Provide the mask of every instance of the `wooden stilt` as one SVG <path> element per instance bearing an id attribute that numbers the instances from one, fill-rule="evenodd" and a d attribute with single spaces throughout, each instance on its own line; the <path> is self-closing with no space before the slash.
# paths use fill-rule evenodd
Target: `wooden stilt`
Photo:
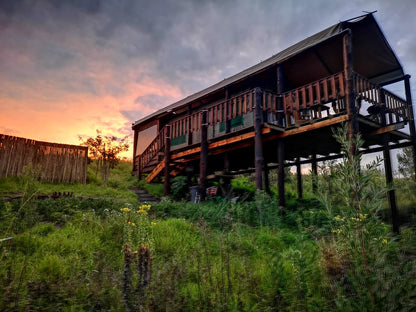
<path id="1" fill-rule="evenodd" d="M 255 121 L 254 125 L 255 131 L 254 143 L 255 147 L 255 172 L 256 190 L 263 190 L 262 181 L 263 159 L 263 154 L 262 135 L 261 130 L 262 132 L 262 93 L 260 88 L 256 88 L 254 92 L 255 92 Z"/>
<path id="2" fill-rule="evenodd" d="M 282 94 L 284 90 L 283 70 L 282 66 L 278 66 L 277 69 L 277 96 L 278 94 L 277 101 L 277 120 L 278 124 L 281 128 L 286 126 L 285 122 L 284 107 Z"/>
<path id="3" fill-rule="evenodd" d="M 224 155 L 224 173 L 227 174 L 229 173 L 231 168 L 230 157 L 229 152 L 225 152 Z"/>
<path id="4" fill-rule="evenodd" d="M 409 128 L 412 141 L 413 151 L 413 156 L 414 174 L 414 178 L 416 181 L 416 138 L 415 121 L 413 108 L 412 104 L 412 100 L 410 84 L 410 75 L 406 75 L 404 80 L 405 84 L 406 101 L 407 101 L 409 116 Z"/>
<path id="5" fill-rule="evenodd" d="M 285 177 L 284 166 L 284 157 L 285 153 L 284 148 L 284 143 L 283 139 L 278 139 L 278 185 L 279 205 L 281 207 L 285 207 L 285 190 L 284 181 Z M 282 210 L 282 213 L 284 213 L 284 210 Z"/>
<path id="6" fill-rule="evenodd" d="M 165 163 L 164 170 L 164 195 L 167 196 L 170 194 L 170 174 L 169 170 L 170 164 L 170 137 L 171 131 L 170 125 L 166 125 L 165 147 L 164 152 L 164 159 Z"/>
<path id="7" fill-rule="evenodd" d="M 399 221 L 400 220 L 399 216 L 399 212 L 397 207 L 396 200 L 395 191 L 393 187 L 393 178 L 391 161 L 390 152 L 387 146 L 389 141 L 389 134 L 385 134 L 383 139 L 385 148 L 383 151 L 384 164 L 386 183 L 388 190 L 388 197 L 389 205 L 391 210 L 392 218 L 392 222 L 393 232 L 399 234 L 400 231 L 399 226 L 400 226 Z"/>
<path id="8" fill-rule="evenodd" d="M 313 193 L 316 193 L 318 188 L 318 178 L 317 161 L 316 154 L 313 154 L 312 157 L 311 167 L 312 171 L 312 189 Z"/>
<path id="9" fill-rule="evenodd" d="M 137 145 L 138 138 L 138 134 L 139 134 L 137 130 L 134 130 L 133 153 L 133 172 L 136 172 L 136 174 L 138 177 L 140 173 L 139 170 L 138 165 L 136 161 Z"/>
<path id="10" fill-rule="evenodd" d="M 264 166 L 264 185 L 266 193 L 268 194 L 272 193 L 270 191 L 269 174 L 269 171 L 267 163 L 265 163 Z"/>
<path id="11" fill-rule="evenodd" d="M 352 35 L 350 30 L 343 36 L 343 56 L 345 79 L 345 91 L 346 105 L 347 113 L 349 117 L 348 128 L 348 136 L 350 143 L 351 141 L 350 151 L 352 154 L 356 154 L 356 148 L 354 143 L 354 139 L 358 131 L 358 121 L 357 116 L 358 114 L 355 102 L 356 100 L 355 90 L 353 78 L 353 64 L 352 41 Z"/>
<path id="12" fill-rule="evenodd" d="M 300 162 L 300 158 L 298 158 L 296 163 L 297 179 L 297 186 L 298 198 L 303 198 L 303 194 L 302 179 L 301 166 Z"/>
<path id="13" fill-rule="evenodd" d="M 231 115 L 231 105 L 229 101 L 229 91 L 227 88 L 225 91 L 225 101 L 226 99 L 225 106 L 225 133 L 230 133 L 231 129 L 231 118 L 228 117 Z"/>
<path id="14" fill-rule="evenodd" d="M 386 134 L 382 134 L 383 138 L 383 155 L 385 174 L 386 181 L 386 185 L 388 190 L 387 192 L 389 204 L 391 210 L 392 224 L 393 232 L 399 234 L 400 230 L 399 228 L 400 224 L 400 220 L 396 200 L 395 191 L 393 187 L 393 180 L 392 167 L 390 153 L 389 145 L 390 137 L 389 133 L 384 133 Z M 386 103 L 385 94 L 381 88 L 379 95 L 381 103 Z M 384 112 L 381 115 L 381 122 L 383 127 L 386 126 L 386 116 Z"/>
<path id="15" fill-rule="evenodd" d="M 200 177 L 199 182 L 200 196 L 200 200 L 203 201 L 205 200 L 205 196 L 207 185 L 207 179 L 206 181 L 207 174 L 208 152 L 208 142 L 207 138 L 208 138 L 207 109 L 202 111 L 201 126 L 201 140 L 200 163 Z"/>
<path id="16" fill-rule="evenodd" d="M 192 128 L 192 124 L 190 120 L 190 119 L 192 115 L 192 105 L 188 105 L 188 111 L 189 121 L 187 125 L 188 137 L 188 145 L 192 145 L 193 143 Z"/>

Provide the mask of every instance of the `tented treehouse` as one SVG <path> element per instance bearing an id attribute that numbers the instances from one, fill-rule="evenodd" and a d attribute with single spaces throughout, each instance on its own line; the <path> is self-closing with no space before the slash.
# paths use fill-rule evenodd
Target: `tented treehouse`
<path id="1" fill-rule="evenodd" d="M 133 174 L 140 176 L 147 174 L 146 181 L 151 182 L 160 177 L 164 178 L 165 194 L 169 193 L 170 178 L 187 172 L 199 176 L 199 188 L 203 199 L 207 185 L 207 176 L 214 174 L 227 176 L 242 172 L 255 171 L 257 189 L 268 189 L 268 171 L 273 168 L 278 168 L 278 185 L 280 205 L 284 206 L 284 166 L 298 166 L 298 193 L 302 196 L 300 168 L 302 164 L 311 164 L 312 170 L 316 172 L 317 162 L 341 157 L 339 144 L 333 139 L 333 128 L 347 122 L 349 135 L 360 132 L 364 140 L 363 153 L 383 152 L 387 183 L 392 181 L 390 150 L 407 146 L 416 147 L 416 139 L 409 79 L 372 14 L 367 14 L 334 25 L 286 49 L 266 60 L 212 86 L 164 108 L 134 123 L 134 155 Z M 385 86 L 403 81 L 403 98 L 388 91 Z M 389 195 L 393 216 L 393 223 L 397 221 L 397 212 L 393 190 Z"/>

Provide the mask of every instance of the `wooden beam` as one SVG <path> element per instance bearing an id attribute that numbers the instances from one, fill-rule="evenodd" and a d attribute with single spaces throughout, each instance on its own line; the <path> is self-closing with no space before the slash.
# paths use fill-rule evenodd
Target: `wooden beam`
<path id="1" fill-rule="evenodd" d="M 146 178 L 146 182 L 150 183 L 157 177 L 160 172 L 164 169 L 165 163 L 164 161 L 161 161 L 150 173 Z"/>
<path id="2" fill-rule="evenodd" d="M 405 124 L 405 122 L 401 122 L 394 124 L 380 128 L 368 134 L 371 135 L 377 135 L 382 134 L 396 130 L 404 128 Z"/>
<path id="3" fill-rule="evenodd" d="M 328 119 L 312 124 L 307 125 L 297 128 L 286 130 L 285 132 L 278 134 L 276 134 L 276 137 L 282 138 L 306 132 L 325 127 L 333 125 L 339 123 L 344 122 L 349 120 L 349 116 L 347 115 L 342 115 L 332 118 Z"/>

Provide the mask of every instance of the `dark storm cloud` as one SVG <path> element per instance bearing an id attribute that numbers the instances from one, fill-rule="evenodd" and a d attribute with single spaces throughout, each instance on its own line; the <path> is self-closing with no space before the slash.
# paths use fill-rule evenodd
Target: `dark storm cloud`
<path id="1" fill-rule="evenodd" d="M 380 0 L 332 0 L 296 1 L 286 0 L 69 0 L 0 0 L 0 97 L 10 98 L 24 106 L 36 99 L 39 106 L 36 110 L 62 109 L 61 102 L 71 103 L 74 96 L 82 103 L 94 100 L 94 104 L 86 104 L 93 114 L 108 114 L 96 123 L 108 126 L 105 120 L 118 117 L 113 123 L 128 120 L 123 126 L 123 133 L 130 131 L 130 124 L 153 111 L 218 82 L 264 60 L 297 42 L 340 21 L 360 15 L 365 11 L 379 10 L 375 15 L 394 50 L 408 73 L 415 73 L 414 52 L 416 48 L 416 40 L 413 32 L 416 7 L 411 0 L 388 1 Z M 108 103 L 104 113 L 102 102 Z"/>

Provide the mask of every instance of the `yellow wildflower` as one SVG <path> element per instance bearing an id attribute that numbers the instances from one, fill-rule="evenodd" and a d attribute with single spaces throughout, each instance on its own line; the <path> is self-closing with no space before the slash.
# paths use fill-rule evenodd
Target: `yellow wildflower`
<path id="1" fill-rule="evenodd" d="M 157 224 L 156 222 L 151 222 L 152 227 L 153 226 Z"/>

